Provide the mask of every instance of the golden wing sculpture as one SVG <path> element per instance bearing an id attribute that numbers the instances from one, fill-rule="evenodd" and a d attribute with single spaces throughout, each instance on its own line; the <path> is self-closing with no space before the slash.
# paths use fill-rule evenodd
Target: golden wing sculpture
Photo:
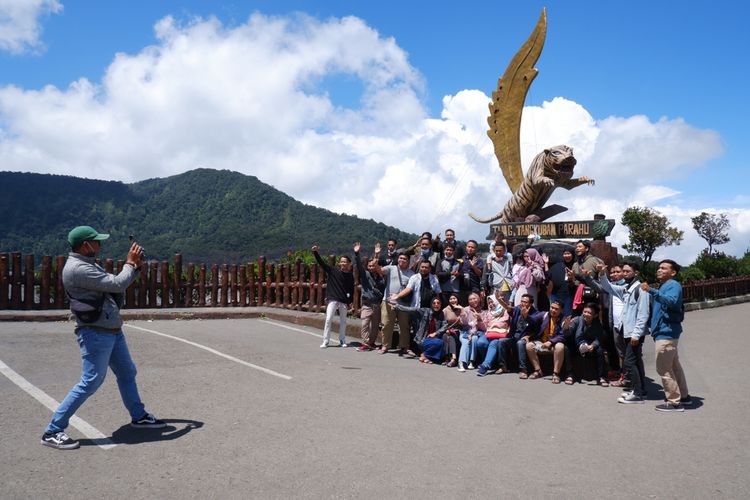
<path id="1" fill-rule="evenodd" d="M 543 9 L 535 28 L 528 39 L 513 58 L 502 77 L 498 81 L 498 88 L 492 95 L 492 101 L 489 105 L 490 114 L 487 120 L 489 126 L 488 135 L 493 143 L 496 157 L 511 192 L 515 193 L 521 184 L 523 177 L 520 154 L 520 128 L 523 109 L 527 93 L 538 72 L 534 66 L 539 58 L 545 42 L 547 26 L 546 10 Z"/>

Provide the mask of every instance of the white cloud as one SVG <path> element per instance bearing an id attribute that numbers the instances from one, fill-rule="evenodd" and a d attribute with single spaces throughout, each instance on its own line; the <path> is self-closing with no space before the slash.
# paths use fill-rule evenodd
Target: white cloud
<path id="1" fill-rule="evenodd" d="M 16 54 L 39 49 L 42 45 L 39 38 L 41 33 L 40 18 L 47 15 L 63 12 L 63 5 L 57 0 L 0 0 L 0 50 Z"/>
<path id="2" fill-rule="evenodd" d="M 229 169 L 251 174 L 306 203 L 377 220 L 411 231 L 456 229 L 460 238 L 484 239 L 489 229 L 467 218 L 468 211 L 485 217 L 499 211 L 510 196 L 486 132 L 489 96 L 477 90 L 462 90 L 444 98 L 441 119 L 430 118 L 421 100 L 424 82 L 393 39 L 385 39 L 357 18 L 318 20 L 304 16 L 280 18 L 254 14 L 243 24 L 228 29 L 215 19 L 194 19 L 182 24 L 168 16 L 155 25 L 158 43 L 135 54 L 116 54 L 101 83 L 80 79 L 63 90 L 50 86 L 36 92 L 11 86 L 0 88 L 0 161 L 4 169 L 64 174 L 129 182 L 179 173 L 198 167 Z M 556 191 L 550 201 L 570 208 L 557 219 L 589 219 L 596 212 L 618 220 L 626 206 L 663 204 L 660 209 L 687 233 L 685 244 L 664 250 L 680 262 L 695 256 L 704 245 L 693 237 L 689 217 L 702 209 L 680 211 L 667 204 L 680 194 L 668 185 L 675 175 L 685 175 L 722 152 L 717 133 L 692 127 L 681 119 L 650 120 L 642 116 L 595 119 L 583 106 L 559 96 L 539 106 L 525 108 L 521 134 L 523 167 L 543 148 L 566 143 L 574 148 L 579 162 L 575 174 L 596 178 L 596 185 Z M 355 79 L 363 90 L 357 105 L 341 106 L 334 80 L 340 76 Z M 731 213 L 738 249 L 748 240 L 747 211 L 716 210 Z M 625 242 L 625 229 L 617 224 L 611 240 L 619 245 Z"/>

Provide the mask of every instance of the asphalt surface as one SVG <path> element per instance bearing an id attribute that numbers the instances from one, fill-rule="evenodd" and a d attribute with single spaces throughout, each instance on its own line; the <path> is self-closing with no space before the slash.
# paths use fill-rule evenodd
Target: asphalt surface
<path id="1" fill-rule="evenodd" d="M 72 426 L 67 431 L 82 444 L 79 450 L 59 451 L 38 444 L 52 412 L 6 375 L 10 369 L 39 392 L 60 401 L 79 378 L 80 358 L 70 322 L 0 322 L 0 360 L 7 368 L 1 378 L 0 498 L 37 498 L 540 498 L 747 498 L 750 487 L 750 439 L 747 432 L 750 401 L 748 382 L 741 373 L 747 357 L 746 340 L 750 303 L 687 313 L 679 349 L 695 407 L 680 414 L 653 411 L 663 396 L 658 383 L 649 385 L 649 401 L 643 405 L 618 405 L 619 389 L 584 384 L 552 385 L 549 379 L 520 381 L 515 374 L 484 377 L 400 358 L 395 354 L 360 353 L 351 348 L 320 349 L 320 329 L 258 319 L 129 321 L 124 329 L 138 369 L 139 390 L 148 409 L 171 424 L 166 430 L 131 430 L 111 371 L 102 387 L 76 414 L 116 445 L 108 448 Z M 654 368 L 653 342 L 649 339 L 644 349 L 647 376 L 658 381 Z"/>

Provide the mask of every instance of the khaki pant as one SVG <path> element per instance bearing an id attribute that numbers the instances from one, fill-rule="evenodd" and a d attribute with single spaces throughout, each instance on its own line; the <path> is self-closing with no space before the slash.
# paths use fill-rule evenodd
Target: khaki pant
<path id="1" fill-rule="evenodd" d="M 410 329 L 411 322 L 409 313 L 404 311 L 398 311 L 385 301 L 382 302 L 381 311 L 383 324 L 383 349 L 390 349 L 392 341 L 393 331 L 396 319 L 399 325 L 399 342 L 398 347 L 401 349 L 410 349 L 411 334 Z"/>
<path id="2" fill-rule="evenodd" d="M 381 306 L 372 307 L 363 305 L 361 309 L 361 335 L 362 343 L 371 346 L 376 343 L 379 332 L 379 324 L 381 320 Z"/>
<path id="3" fill-rule="evenodd" d="M 688 396 L 689 394 L 683 370 L 679 361 L 678 348 L 678 339 L 670 340 L 655 340 L 656 364 L 656 368 L 657 372 L 661 377 L 666 399 L 670 404 L 675 405 L 680 404 L 680 398 Z"/>

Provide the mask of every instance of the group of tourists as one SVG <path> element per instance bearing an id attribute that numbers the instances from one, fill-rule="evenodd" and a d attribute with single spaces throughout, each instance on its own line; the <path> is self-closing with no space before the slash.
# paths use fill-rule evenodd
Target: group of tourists
<path id="1" fill-rule="evenodd" d="M 675 278 L 681 267 L 669 258 L 660 262 L 657 272 L 658 288 L 639 281 L 637 265 L 629 262 L 608 268 L 602 260 L 592 254 L 589 240 L 562 246 L 562 254 L 551 257 L 539 250 L 543 245 L 517 245 L 514 255 L 501 234 L 492 243 L 487 257 L 477 255 L 478 243 L 474 240 L 459 244 L 452 229 L 447 229 L 444 240 L 425 232 L 413 246 L 399 249 L 397 240 L 389 239 L 384 252 L 378 242 L 369 258 L 362 257 L 360 243 L 353 244 L 354 258 L 342 255 L 334 268 L 320 258 L 318 245 L 312 247 L 315 258 L 327 275 L 326 312 L 322 348 L 331 346 L 330 333 L 334 316 L 339 313 L 339 346 L 346 347 L 346 315 L 355 295 L 354 267 L 358 274 L 361 291 L 361 342 L 357 351 L 395 352 L 406 358 L 418 358 L 421 363 L 454 367 L 460 372 L 475 370 L 478 377 L 517 371 L 520 379 L 542 379 L 542 358 L 551 358 L 553 384 L 575 384 L 588 365 L 598 385 L 622 387 L 619 404 L 643 404 L 647 396 L 642 349 L 647 335 L 653 336 L 656 348 L 656 368 L 664 387 L 665 401 L 655 407 L 660 411 L 683 411 L 691 402 L 677 350 L 683 317 L 682 288 Z M 393 345 L 397 327 L 397 345 Z"/>

